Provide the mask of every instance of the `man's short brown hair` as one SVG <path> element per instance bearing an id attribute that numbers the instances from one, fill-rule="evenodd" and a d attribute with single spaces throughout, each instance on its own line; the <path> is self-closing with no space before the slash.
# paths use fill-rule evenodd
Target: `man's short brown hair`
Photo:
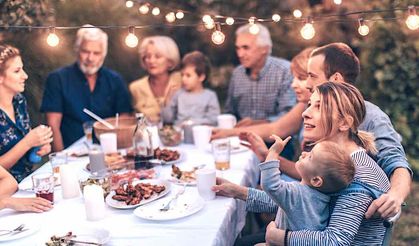
<path id="1" fill-rule="evenodd" d="M 188 53 L 183 57 L 181 67 L 182 69 L 190 65 L 195 67 L 195 72 L 199 75 L 197 76 L 205 75 L 205 81 L 209 81 L 210 69 L 211 66 L 209 60 L 202 52 L 198 51 L 194 51 L 189 53 Z"/>
<path id="2" fill-rule="evenodd" d="M 327 78 L 329 78 L 337 72 L 342 75 L 345 82 L 349 83 L 354 84 L 360 72 L 360 63 L 358 58 L 349 46 L 343 43 L 333 43 L 320 47 L 316 49 L 312 52 L 311 57 L 318 55 L 325 55 L 324 65 L 324 72 Z"/>

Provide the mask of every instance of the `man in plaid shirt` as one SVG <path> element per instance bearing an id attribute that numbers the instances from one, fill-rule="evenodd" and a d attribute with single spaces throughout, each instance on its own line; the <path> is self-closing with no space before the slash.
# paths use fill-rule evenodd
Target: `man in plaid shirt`
<path id="1" fill-rule="evenodd" d="M 290 63 L 286 60 L 271 56 L 272 42 L 269 31 L 267 28 L 260 24 L 252 24 L 257 26 L 259 30 L 256 34 L 252 34 L 249 29 L 250 23 L 239 28 L 236 32 L 236 52 L 241 64 L 234 70 L 230 81 L 228 95 L 225 107 L 225 111 L 236 116 L 239 122 L 236 126 L 241 126 L 252 125 L 272 121 L 288 111 L 296 104 L 296 98 L 294 92 L 290 86 L 293 78 L 290 69 Z"/>

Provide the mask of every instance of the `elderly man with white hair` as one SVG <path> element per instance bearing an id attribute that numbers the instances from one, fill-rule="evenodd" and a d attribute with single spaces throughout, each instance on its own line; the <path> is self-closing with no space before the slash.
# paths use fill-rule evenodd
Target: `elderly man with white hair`
<path id="1" fill-rule="evenodd" d="M 260 24 L 256 24 L 259 31 L 255 34 L 250 31 L 250 23 L 238 28 L 236 32 L 236 52 L 241 64 L 234 70 L 230 81 L 227 100 L 225 107 L 226 112 L 234 114 L 240 122 L 236 126 L 243 126 L 256 124 L 275 120 L 280 116 L 290 110 L 296 104 L 296 98 L 294 92 L 291 87 L 292 77 L 290 69 L 290 62 L 283 59 L 271 56 L 272 42 L 269 31 L 266 27 Z"/>
<path id="2" fill-rule="evenodd" d="M 48 125 L 52 127 L 54 139 L 53 146 L 53 151 L 59 151 L 67 147 L 84 135 L 82 124 L 92 119 L 82 111 L 86 108 L 103 118 L 115 116 L 116 113 L 124 114 L 132 111 L 128 89 L 123 79 L 118 73 L 102 66 L 107 53 L 108 41 L 108 35 L 100 29 L 90 25 L 84 25 L 77 33 L 77 38 L 75 44 L 75 51 L 77 55 L 77 62 L 73 64 L 59 69 L 49 74 L 47 80 L 40 112 L 45 112 Z"/>

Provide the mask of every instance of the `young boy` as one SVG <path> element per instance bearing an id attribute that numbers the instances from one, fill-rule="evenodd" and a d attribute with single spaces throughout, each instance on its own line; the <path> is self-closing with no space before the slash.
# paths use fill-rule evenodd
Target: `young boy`
<path id="1" fill-rule="evenodd" d="M 210 65 L 207 57 L 202 53 L 198 51 L 194 51 L 185 55 L 181 63 L 182 68 L 181 72 L 182 78 L 182 88 L 176 92 L 163 109 L 162 114 L 163 122 L 166 123 L 182 124 L 185 120 L 191 120 L 195 124 L 199 124 L 216 125 L 217 121 L 217 117 L 220 113 L 220 108 L 217 96 L 212 90 L 206 89 L 204 88 L 203 83 L 208 80 L 210 69 Z"/>
<path id="2" fill-rule="evenodd" d="M 317 143 L 314 147 L 311 152 L 303 152 L 296 164 L 296 169 L 302 178 L 300 182 L 286 182 L 281 180 L 280 176 L 278 156 L 290 138 L 283 140 L 277 136 L 273 135 L 275 142 L 270 148 L 265 162 L 260 164 L 261 174 L 261 182 L 263 189 L 280 207 L 277 214 L 275 221 L 278 228 L 292 230 L 323 230 L 327 225 L 330 213 L 329 208 L 330 197 L 326 194 L 333 194 L 347 187 L 353 179 L 355 174 L 355 168 L 349 154 L 340 146 L 334 142 L 324 141 Z"/>

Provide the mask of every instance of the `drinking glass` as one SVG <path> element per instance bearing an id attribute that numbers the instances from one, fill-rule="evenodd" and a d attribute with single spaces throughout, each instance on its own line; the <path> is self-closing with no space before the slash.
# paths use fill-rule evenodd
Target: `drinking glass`
<path id="1" fill-rule="evenodd" d="M 226 170 L 230 168 L 230 151 L 231 147 L 229 139 L 219 139 L 217 140 L 213 140 L 212 143 L 212 148 L 215 165 L 216 169 L 221 170 L 221 171 Z"/>
<path id="2" fill-rule="evenodd" d="M 88 122 L 84 122 L 83 125 L 84 134 L 85 134 L 87 141 L 90 144 L 92 144 L 92 137 L 93 127 L 94 121 L 86 121 Z"/>
<path id="3" fill-rule="evenodd" d="M 39 174 L 34 174 L 32 177 L 33 188 L 35 192 L 37 197 L 41 197 L 48 200 L 53 203 L 54 201 L 54 178 L 53 173 L 37 173 Z"/>

